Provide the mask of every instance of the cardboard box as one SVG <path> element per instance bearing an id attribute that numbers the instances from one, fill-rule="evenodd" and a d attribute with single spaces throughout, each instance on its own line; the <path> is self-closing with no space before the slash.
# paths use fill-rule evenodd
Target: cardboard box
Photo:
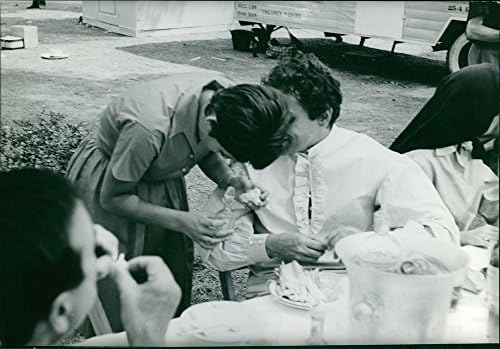
<path id="1" fill-rule="evenodd" d="M 10 27 L 9 31 L 11 35 L 23 38 L 24 42 L 24 48 L 30 48 L 38 46 L 38 30 L 37 26 L 19 25 L 14 26 Z"/>

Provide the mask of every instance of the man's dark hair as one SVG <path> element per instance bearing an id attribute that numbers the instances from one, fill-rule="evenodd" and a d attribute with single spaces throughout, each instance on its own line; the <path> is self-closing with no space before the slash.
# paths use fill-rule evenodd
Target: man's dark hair
<path id="1" fill-rule="evenodd" d="M 287 94 L 293 95 L 308 114 L 310 119 L 313 120 L 324 118 L 327 111 L 332 108 L 332 117 L 330 123 L 331 127 L 339 116 L 342 100 L 342 96 L 340 88 L 340 84 L 330 73 L 328 67 L 324 64 L 313 54 L 305 54 L 296 50 L 292 50 L 289 54 L 282 57 L 280 61 L 262 81 L 266 85 L 271 86 Z"/>
<path id="2" fill-rule="evenodd" d="M 8 172 L 0 172 L 0 190 L 1 204 L 0 215 L 1 277 L 0 286 L 3 335 L 2 342 L 6 345 L 18 346 L 26 344 L 31 338 L 37 322 L 47 317 L 53 302 L 60 293 L 77 287 L 83 280 L 80 253 L 70 247 L 68 229 L 75 208 L 77 197 L 72 185 L 63 177 L 48 170 L 21 169 Z"/>
<path id="3" fill-rule="evenodd" d="M 284 153 L 292 141 L 287 132 L 293 120 L 289 112 L 286 97 L 279 91 L 271 87 L 248 84 L 240 84 L 215 93 L 207 110 L 215 112 L 217 120 L 212 126 L 211 136 L 217 139 L 220 144 L 239 162 L 250 162 L 255 169 L 263 169 Z"/>

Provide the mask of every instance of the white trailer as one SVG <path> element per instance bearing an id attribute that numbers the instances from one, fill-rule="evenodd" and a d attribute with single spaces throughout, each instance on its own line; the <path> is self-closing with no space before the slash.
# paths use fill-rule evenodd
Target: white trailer
<path id="1" fill-rule="evenodd" d="M 450 71 L 455 71 L 462 67 L 467 65 L 467 56 L 470 44 L 465 35 L 465 30 L 469 5 L 469 1 L 235 1 L 235 18 L 242 24 L 256 24 L 282 26 L 322 31 L 327 36 L 337 36 L 349 34 L 361 36 L 363 43 L 365 38 L 380 38 L 394 41 L 393 51 L 396 43 L 403 42 L 425 44 L 431 45 L 435 51 L 442 50 L 448 50 L 447 61 Z"/>
<path id="2" fill-rule="evenodd" d="M 165 1 L 143 0 L 83 0 L 83 21 L 88 24 L 121 34 L 135 37 L 158 36 L 169 34 L 211 32 L 225 31 L 229 30 L 234 20 L 234 3 L 230 1 Z"/>

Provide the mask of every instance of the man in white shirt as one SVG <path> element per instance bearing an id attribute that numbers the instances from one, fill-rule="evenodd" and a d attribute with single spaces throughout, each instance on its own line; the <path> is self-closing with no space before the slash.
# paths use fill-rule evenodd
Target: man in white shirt
<path id="1" fill-rule="evenodd" d="M 268 293 L 264 282 L 273 276 L 271 265 L 277 261 L 314 262 L 341 238 L 349 234 L 373 230 L 374 212 L 381 210 L 385 223 L 396 235 L 399 229 L 411 223 L 413 232 L 459 244 L 458 230 L 451 215 L 429 180 L 417 164 L 410 159 L 387 149 L 369 137 L 332 125 L 339 114 L 342 97 L 338 83 L 330 74 L 327 68 L 315 56 L 298 54 L 282 61 L 263 82 L 284 92 L 288 98 L 290 115 L 285 115 L 283 123 L 290 125 L 283 131 L 279 125 L 276 131 L 266 129 L 269 139 L 267 144 L 258 127 L 259 120 L 246 121 L 259 133 L 258 143 L 241 145 L 247 147 L 261 147 L 251 158 L 237 158 L 242 162 L 249 162 L 254 166 L 246 165 L 247 174 L 254 183 L 270 192 L 267 206 L 251 213 L 243 209 L 232 211 L 238 217 L 235 223 L 235 234 L 211 250 L 201 254 L 205 262 L 222 271 L 252 266 L 246 294 L 249 298 Z M 230 91 L 212 101 L 216 112 L 230 98 L 239 98 Z M 279 147 L 275 139 L 282 139 L 282 155 L 276 159 L 268 156 L 276 151 L 266 151 L 265 146 Z M 208 206 L 210 210 L 217 211 L 222 207 L 220 190 L 214 196 Z M 230 139 L 225 140 L 219 137 L 220 144 L 232 154 L 237 142 Z M 243 112 L 231 111 L 232 115 L 250 115 Z M 225 115 L 217 112 L 218 117 Z"/>

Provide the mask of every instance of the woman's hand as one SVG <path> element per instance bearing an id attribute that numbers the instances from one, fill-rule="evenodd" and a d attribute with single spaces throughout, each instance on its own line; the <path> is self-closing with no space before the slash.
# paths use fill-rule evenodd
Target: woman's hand
<path id="1" fill-rule="evenodd" d="M 266 190 L 255 185 L 244 173 L 245 171 L 242 169 L 241 164 L 235 162 L 229 163 L 227 161 L 219 152 L 220 149 L 212 149 L 213 152 L 197 163 L 198 165 L 206 175 L 216 183 L 220 187 L 225 190 L 230 186 L 235 188 L 236 194 L 236 199 L 244 205 L 253 210 L 256 210 L 266 205 L 267 205 L 267 198 L 269 194 Z M 254 202 L 245 203 L 240 201 L 239 197 L 242 194 L 252 190 L 257 187 L 260 191 L 260 198 Z"/>
<path id="2" fill-rule="evenodd" d="M 484 225 L 474 229 L 461 232 L 461 245 L 471 245 L 475 246 L 488 247 L 490 243 L 494 243 L 494 242 L 498 241 L 499 233 L 499 228 L 495 226 L 489 225 Z"/>
<path id="3" fill-rule="evenodd" d="M 243 175 L 231 177 L 228 182 L 228 186 L 234 187 L 236 191 L 236 199 L 243 204 L 253 210 L 257 210 L 267 205 L 267 199 L 269 195 L 269 192 L 262 188 L 256 185 L 247 177 Z M 254 200 L 247 202 L 241 202 L 240 197 L 241 195 L 255 189 L 257 188 L 260 192 L 259 200 Z"/>
<path id="4" fill-rule="evenodd" d="M 233 233 L 233 229 L 226 229 L 230 219 L 225 217 L 220 214 L 216 215 L 211 215 L 201 212 L 190 212 L 192 213 L 182 212 L 181 223 L 182 227 L 180 231 L 189 236 L 193 241 L 197 243 L 203 248 L 209 250 L 213 249 L 218 244 L 226 239 L 230 235 Z"/>

